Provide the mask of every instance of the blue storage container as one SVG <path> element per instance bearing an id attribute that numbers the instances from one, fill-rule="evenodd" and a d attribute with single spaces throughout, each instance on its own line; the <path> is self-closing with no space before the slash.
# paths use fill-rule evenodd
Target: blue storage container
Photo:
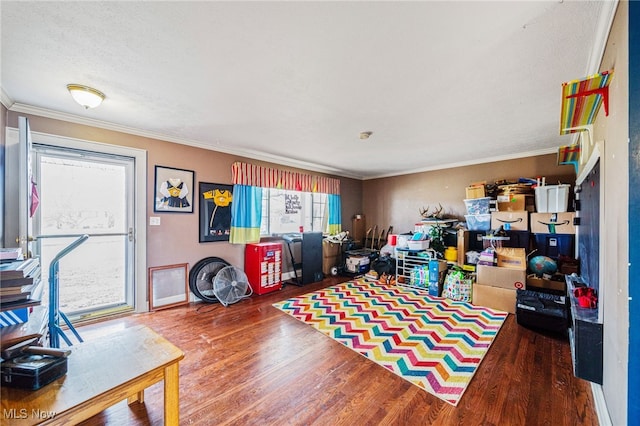
<path id="1" fill-rule="evenodd" d="M 574 251 L 575 247 L 574 238 L 575 236 L 571 234 L 535 234 L 535 249 L 537 250 L 534 255 L 546 256 L 557 260 L 560 255 L 574 257 Z"/>
<path id="2" fill-rule="evenodd" d="M 485 231 L 490 230 L 491 224 L 491 214 L 479 214 L 477 215 L 465 215 L 466 220 L 467 224 L 467 228 L 472 231 L 479 230 Z"/>
<path id="3" fill-rule="evenodd" d="M 530 233 L 527 231 L 505 231 L 510 240 L 506 240 L 501 244 L 505 247 L 520 248 L 526 249 L 527 253 L 530 251 Z"/>

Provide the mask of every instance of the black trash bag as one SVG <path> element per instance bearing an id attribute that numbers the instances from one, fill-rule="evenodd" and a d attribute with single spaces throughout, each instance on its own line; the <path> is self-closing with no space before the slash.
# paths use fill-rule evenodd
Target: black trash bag
<path id="1" fill-rule="evenodd" d="M 395 259 L 389 256 L 379 256 L 372 264 L 370 268 L 377 272 L 380 277 L 384 274 L 391 275 L 395 275 L 396 271 L 396 263 Z"/>

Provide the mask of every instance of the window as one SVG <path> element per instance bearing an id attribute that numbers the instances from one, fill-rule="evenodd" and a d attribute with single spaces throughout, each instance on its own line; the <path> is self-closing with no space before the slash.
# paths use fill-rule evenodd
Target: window
<path id="1" fill-rule="evenodd" d="M 327 195 L 323 193 L 316 193 L 286 190 L 271 188 L 263 188 L 261 235 L 270 235 L 306 231 L 324 232 L 327 224 L 326 207 Z"/>

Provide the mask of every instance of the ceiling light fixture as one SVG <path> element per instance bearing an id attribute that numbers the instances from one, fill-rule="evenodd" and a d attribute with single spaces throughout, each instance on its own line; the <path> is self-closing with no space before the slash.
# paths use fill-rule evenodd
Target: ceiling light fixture
<path id="1" fill-rule="evenodd" d="M 100 105 L 105 98 L 105 95 L 101 92 L 93 88 L 87 86 L 76 84 L 68 84 L 67 88 L 75 101 L 87 109 L 96 107 Z"/>

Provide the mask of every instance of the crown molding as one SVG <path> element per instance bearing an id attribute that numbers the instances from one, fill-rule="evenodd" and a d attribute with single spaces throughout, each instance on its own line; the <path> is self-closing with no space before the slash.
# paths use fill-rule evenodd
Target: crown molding
<path id="1" fill-rule="evenodd" d="M 0 104 L 1 102 L 3 106 L 5 106 L 9 111 L 14 104 L 14 103 L 13 99 L 5 92 L 4 88 L 0 87 Z"/>
<path id="2" fill-rule="evenodd" d="M 94 119 L 14 102 L 9 110 L 15 112 L 33 115 L 128 134 L 210 150 L 290 167 L 298 168 L 310 171 L 359 180 L 367 180 L 447 169 L 522 158 L 548 154 L 557 153 L 557 148 L 552 148 L 478 159 L 461 162 L 450 163 L 429 167 L 405 170 L 401 172 L 376 175 L 372 176 L 365 176 L 347 171 L 319 164 L 270 154 L 253 150 L 239 149 L 230 148 L 219 144 L 213 147 L 201 142 L 143 130 Z"/>
<path id="3" fill-rule="evenodd" d="M 447 169 L 483 164 L 494 162 L 511 160 L 555 153 L 557 153 L 558 148 L 556 147 L 537 150 L 491 157 L 480 158 L 467 161 L 443 164 L 437 165 L 437 166 L 406 170 L 401 173 L 386 174 L 362 178 L 362 180 L 367 180 L 405 175 Z"/>
<path id="4" fill-rule="evenodd" d="M 285 166 L 291 167 L 349 178 L 362 179 L 361 176 L 328 166 L 280 156 L 252 150 L 232 148 L 218 143 L 214 146 L 209 145 L 199 141 L 176 137 L 160 133 L 152 132 L 95 119 L 19 103 L 11 103 L 10 111 L 38 116 L 113 131 L 169 142 L 175 143 L 228 154 L 235 155 Z"/>
<path id="5" fill-rule="evenodd" d="M 588 62 L 585 76 L 587 76 L 599 73 L 606 46 L 613 22 L 619 1 L 617 0 L 608 0 L 603 2 L 602 10 L 599 17 L 598 22 L 594 30 L 596 38 L 595 39 Z"/>

